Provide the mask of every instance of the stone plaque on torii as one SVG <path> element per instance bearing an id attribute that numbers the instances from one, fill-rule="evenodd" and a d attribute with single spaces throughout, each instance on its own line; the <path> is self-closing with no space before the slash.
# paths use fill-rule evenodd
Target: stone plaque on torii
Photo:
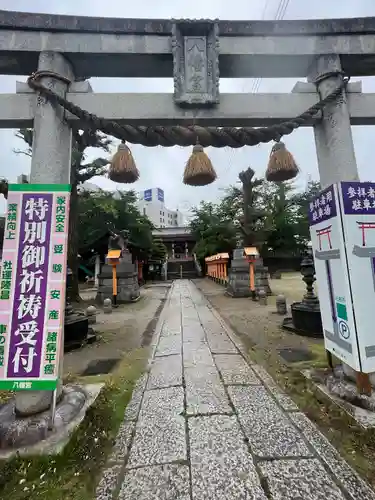
<path id="1" fill-rule="evenodd" d="M 375 39 L 375 18 L 295 21 L 239 21 L 116 19 L 8 12 L 0 10 L 0 29 L 2 44 L 0 59 L 0 74 L 13 75 L 39 73 L 27 83 L 17 83 L 16 94 L 0 94 L 0 128 L 35 128 L 30 183 L 64 184 L 70 182 L 71 127 L 95 127 L 124 141 L 151 146 L 196 146 L 195 155 L 200 156 L 202 147 L 238 147 L 277 140 L 301 126 L 313 126 L 316 145 L 321 185 L 325 187 L 338 181 L 355 181 L 358 176 L 351 129 L 351 125 L 375 124 L 375 94 L 361 94 L 361 83 L 346 84 L 345 76 L 367 76 L 375 74 L 372 64 Z M 86 77 L 174 77 L 175 94 L 94 94 Z M 219 94 L 219 73 L 221 78 L 292 77 L 307 77 L 309 83 L 298 82 L 290 94 Z M 51 394 L 16 393 L 16 407 L 32 414 L 36 414 L 49 407 Z"/>
<path id="2" fill-rule="evenodd" d="M 175 20 L 172 26 L 172 46 L 173 62 L 174 96 L 175 103 L 182 107 L 201 108 L 209 108 L 219 103 L 219 34 L 218 21 L 204 20 L 195 21 Z"/>

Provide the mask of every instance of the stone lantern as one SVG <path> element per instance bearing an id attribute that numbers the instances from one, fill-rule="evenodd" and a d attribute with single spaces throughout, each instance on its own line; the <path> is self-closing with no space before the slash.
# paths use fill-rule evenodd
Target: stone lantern
<path id="1" fill-rule="evenodd" d="M 314 337 L 323 337 L 323 332 L 319 300 L 314 291 L 315 273 L 315 269 L 312 251 L 312 245 L 310 241 L 301 264 L 301 271 L 302 279 L 306 285 L 306 292 L 300 302 L 296 302 L 291 305 L 291 309 L 292 317 L 285 318 L 282 327 L 297 334 Z"/>

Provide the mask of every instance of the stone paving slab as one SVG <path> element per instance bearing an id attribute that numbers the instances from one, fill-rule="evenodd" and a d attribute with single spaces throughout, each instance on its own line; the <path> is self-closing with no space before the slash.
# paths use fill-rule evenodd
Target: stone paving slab
<path id="1" fill-rule="evenodd" d="M 143 374 L 140 378 L 135 385 L 133 391 L 131 400 L 126 408 L 124 420 L 136 420 L 138 416 L 139 411 L 143 395 L 147 384 L 148 374 Z"/>
<path id="2" fill-rule="evenodd" d="M 183 297 L 182 295 L 181 300 L 181 307 L 182 307 L 181 311 L 182 319 L 183 319 L 190 316 L 196 316 L 197 313 L 195 304 L 191 297 Z"/>
<path id="3" fill-rule="evenodd" d="M 195 325 L 188 326 L 184 326 L 183 331 L 183 342 L 206 342 L 205 333 L 200 323 Z"/>
<path id="4" fill-rule="evenodd" d="M 162 326 L 161 333 L 161 337 L 167 337 L 177 335 L 181 335 L 181 325 L 176 326 L 167 324 L 165 324 Z"/>
<path id="5" fill-rule="evenodd" d="M 262 381 L 270 391 L 274 397 L 283 409 L 288 412 L 291 411 L 297 411 L 298 407 L 290 397 L 283 392 L 281 390 L 277 385 L 273 379 L 264 368 L 260 365 L 252 365 L 252 369 L 255 371 Z"/>
<path id="6" fill-rule="evenodd" d="M 112 500 L 114 491 L 116 490 L 119 481 L 119 477 L 122 469 L 122 464 L 112 464 L 103 471 L 102 477 L 96 489 L 95 496 L 96 500 Z"/>
<path id="7" fill-rule="evenodd" d="M 208 349 L 208 345 L 206 341 L 202 339 L 191 339 L 193 340 L 183 341 L 183 349 L 190 352 L 195 351 L 201 352 L 203 350 Z M 186 361 L 188 362 L 189 355 L 187 355 Z M 211 360 L 212 358 L 211 354 L 210 352 Z"/>
<path id="8" fill-rule="evenodd" d="M 252 385 L 260 385 L 261 383 L 250 367 L 245 361 L 241 355 L 237 354 L 225 355 L 227 354 L 219 354 L 213 356 L 218 369 L 223 379 L 225 385 L 245 384 Z"/>
<path id="9" fill-rule="evenodd" d="M 319 456 L 329 469 L 337 478 L 345 488 L 351 500 L 375 500 L 375 493 L 359 476 L 349 465 L 347 462 L 342 459 L 337 451 L 329 442 L 325 437 L 308 418 L 305 414 L 299 412 L 290 414 L 290 417 L 298 428 L 303 432 L 305 438 L 315 450 Z"/>
<path id="10" fill-rule="evenodd" d="M 168 315 L 165 321 L 172 325 L 178 325 L 180 320 L 174 313 L 177 310 L 181 309 L 181 302 L 179 296 L 175 301 L 172 295 L 170 302 L 167 304 L 168 310 L 167 308 Z M 175 291 L 172 292 L 175 293 Z"/>
<path id="11" fill-rule="evenodd" d="M 182 329 L 186 336 L 188 334 L 187 330 L 191 330 L 191 335 L 194 339 L 197 336 L 193 334 L 195 333 L 193 332 L 200 330 L 204 337 L 204 331 L 198 317 L 195 318 L 188 321 L 183 321 L 182 325 Z"/>
<path id="12" fill-rule="evenodd" d="M 216 415 L 188 419 L 190 442 L 190 454 L 192 481 L 192 492 L 194 500 L 250 500 L 254 499 L 261 500 L 266 500 L 266 496 L 261 487 L 260 481 L 252 458 L 245 443 L 244 436 L 240 428 L 236 417 Z"/>
<path id="13" fill-rule="evenodd" d="M 189 468 L 185 465 L 178 465 L 170 464 L 165 465 L 146 467 L 127 471 L 119 496 L 119 500 L 190 500 Z"/>
<path id="14" fill-rule="evenodd" d="M 208 302 L 206 301 L 201 301 L 198 303 L 199 299 L 197 297 L 195 300 L 195 305 L 197 312 L 199 315 L 202 321 L 206 323 L 218 323 L 217 319 L 213 314 L 212 310 L 211 310 Z"/>
<path id="15" fill-rule="evenodd" d="M 108 461 L 110 463 L 119 463 L 123 464 L 128 456 L 133 435 L 135 431 L 136 421 L 124 421 L 120 426 L 115 442 L 112 452 Z"/>
<path id="16" fill-rule="evenodd" d="M 215 368 L 197 366 L 194 368 L 185 368 L 186 399 L 186 410 L 188 415 L 220 413 L 232 413 L 224 387 Z"/>
<path id="17" fill-rule="evenodd" d="M 185 423 L 183 415 L 183 402 L 184 396 L 182 387 L 172 387 L 164 389 L 157 389 L 145 392 L 138 420 L 131 450 L 129 458 L 128 467 L 135 467 L 160 464 L 181 460 L 186 460 L 187 457 L 186 446 Z"/>
<path id="18" fill-rule="evenodd" d="M 321 464 L 318 459 L 303 459 L 301 460 L 280 460 L 272 462 L 260 463 L 259 466 L 261 473 L 267 480 L 267 484 L 272 500 L 345 500 L 345 497 Z"/>
<path id="19" fill-rule="evenodd" d="M 202 315 L 200 315 L 201 320 L 204 325 L 205 330 L 207 334 L 212 336 L 219 335 L 225 335 L 226 337 L 226 333 L 224 329 L 220 323 L 215 319 L 214 320 L 206 321 L 202 318 Z"/>
<path id="20" fill-rule="evenodd" d="M 182 355 L 173 355 L 169 356 L 167 361 L 163 357 L 159 357 L 155 358 L 152 364 L 147 386 L 147 390 L 158 388 L 164 388 L 166 387 L 182 385 Z M 168 369 L 166 369 L 166 365 L 168 365 Z"/>
<path id="21" fill-rule="evenodd" d="M 156 351 L 155 356 L 166 356 L 180 354 L 181 352 L 182 339 L 181 335 L 171 335 L 173 336 L 160 337 L 160 339 Z"/>
<path id="22" fill-rule="evenodd" d="M 228 389 L 229 394 L 245 433 L 249 440 L 250 446 L 254 454 L 259 457 L 269 458 L 294 457 L 307 457 L 311 456 L 311 452 L 304 441 L 301 434 L 297 430 L 292 423 L 283 413 L 264 387 L 258 386 L 229 386 Z"/>
<path id="23" fill-rule="evenodd" d="M 300 409 L 298 407 L 290 397 L 284 393 L 280 392 L 280 390 L 276 387 L 274 388 L 270 388 L 270 390 L 273 396 L 274 396 L 281 408 L 287 412 L 292 412 L 297 411 Z"/>
<path id="24" fill-rule="evenodd" d="M 215 363 L 207 344 L 202 344 L 199 348 L 193 343 L 187 343 L 183 345 L 183 363 L 184 369 L 190 368 L 203 367 L 210 367 L 215 368 Z"/>
<path id="25" fill-rule="evenodd" d="M 205 305 L 197 308 L 198 313 L 199 317 L 207 332 L 211 334 L 222 334 L 225 332 L 221 323 L 210 309 Z"/>
<path id="26" fill-rule="evenodd" d="M 218 335 L 211 335 L 207 334 L 207 341 L 211 350 L 212 354 L 234 354 L 239 353 L 237 349 L 234 345 L 229 339 L 226 334 Z"/>
<path id="27" fill-rule="evenodd" d="M 221 326 L 222 330 L 228 337 L 236 347 L 240 353 L 241 353 L 246 356 L 247 352 L 247 349 L 242 342 L 238 336 L 231 330 L 227 327 L 224 321 L 219 315 L 217 311 L 213 308 L 212 309 L 211 308 L 212 314 L 215 319 Z M 247 360 L 249 364 L 253 364 L 253 362 L 249 359 Z"/>

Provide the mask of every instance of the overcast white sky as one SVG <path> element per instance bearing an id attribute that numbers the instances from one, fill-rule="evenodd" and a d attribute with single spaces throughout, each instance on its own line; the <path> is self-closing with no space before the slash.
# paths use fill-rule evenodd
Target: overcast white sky
<path id="1" fill-rule="evenodd" d="M 60 14 L 100 16 L 106 17 L 179 18 L 262 19 L 274 19 L 281 0 L 189 0 L 185 1 L 167 0 L 140 0 L 136 2 L 114 0 L 0 0 L 0 9 Z M 181 179 L 185 163 L 192 148 L 147 148 L 131 145 L 142 178 L 132 187 L 137 190 L 155 187 L 164 188 L 167 207 L 172 208 L 198 204 L 200 200 L 214 200 L 221 194 L 220 189 L 237 181 L 238 172 L 251 165 L 259 176 L 264 174 L 271 145 L 262 145 L 251 148 L 216 150 L 212 148 L 206 149 L 218 173 L 218 180 L 211 186 L 200 188 L 184 186 Z M 375 16 L 375 0 L 290 0 L 283 19 L 333 18 L 348 17 Z M 286 138 L 287 146 L 294 155 L 302 170 L 297 182 L 298 187 L 304 186 L 309 177 L 319 179 L 312 129 L 301 129 Z M 173 79 L 92 79 L 91 83 L 95 92 L 173 92 Z M 27 157 L 14 155 L 13 149 L 22 147 L 22 143 L 14 137 L 15 130 L 0 130 L 0 177 L 7 177 L 12 183 L 20 173 L 30 173 L 30 163 Z M 361 180 L 375 180 L 373 144 L 375 132 L 374 127 L 354 127 L 353 131 L 358 166 Z M 258 92 L 290 92 L 296 79 L 263 79 Z M 248 92 L 252 90 L 253 80 L 238 79 L 234 80 L 221 80 L 220 92 Z M 15 81 L 25 79 L 21 77 L 0 76 L 0 93 L 15 92 Z M 363 91 L 375 93 L 375 78 L 363 78 Z M 102 178 L 92 180 L 104 188 L 127 188 Z M 4 201 L 0 200 L 0 212 L 4 211 Z"/>

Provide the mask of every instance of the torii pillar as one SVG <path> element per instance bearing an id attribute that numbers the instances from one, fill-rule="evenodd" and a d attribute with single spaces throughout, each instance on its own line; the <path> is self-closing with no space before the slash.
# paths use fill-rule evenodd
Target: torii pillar
<path id="1" fill-rule="evenodd" d="M 344 91 L 341 97 L 324 107 L 322 114 L 322 120 L 314 125 L 314 132 L 321 186 L 323 188 L 340 181 L 350 181 L 359 180 L 358 171 L 356 161 L 346 92 Z M 343 75 L 338 73 L 342 71 L 339 55 L 325 55 L 317 56 L 310 68 L 308 79 L 312 83 L 318 80 L 317 89 L 322 100 L 343 82 Z"/>
<path id="2" fill-rule="evenodd" d="M 314 132 L 321 187 L 323 188 L 340 181 L 358 181 L 359 177 L 356 161 L 346 92 L 344 91 L 341 97 L 326 106 L 322 112 L 322 120 L 314 125 Z M 308 82 L 316 82 L 317 89 L 322 100 L 343 82 L 343 77 L 340 56 L 331 54 L 317 56 L 310 67 L 308 78 Z M 346 375 L 355 378 L 355 370 L 343 363 L 343 368 Z"/>
<path id="3" fill-rule="evenodd" d="M 72 136 L 71 129 L 64 121 L 64 109 L 59 106 L 53 106 L 39 95 L 36 100 L 34 124 L 34 131 L 31 166 L 30 183 L 38 184 L 70 184 L 70 177 Z M 16 411 L 21 414 L 30 415 L 42 412 L 50 407 L 53 393 L 49 391 L 21 391 L 16 393 L 15 400 Z M 44 51 L 40 53 L 38 67 L 39 71 L 52 71 L 74 82 L 74 75 L 70 64 L 60 53 Z M 54 78 L 45 77 L 40 79 L 42 84 L 64 97 L 68 89 L 68 84 Z M 62 384 L 64 339 L 60 341 L 59 364 L 59 376 L 58 397 L 61 392 Z"/>

